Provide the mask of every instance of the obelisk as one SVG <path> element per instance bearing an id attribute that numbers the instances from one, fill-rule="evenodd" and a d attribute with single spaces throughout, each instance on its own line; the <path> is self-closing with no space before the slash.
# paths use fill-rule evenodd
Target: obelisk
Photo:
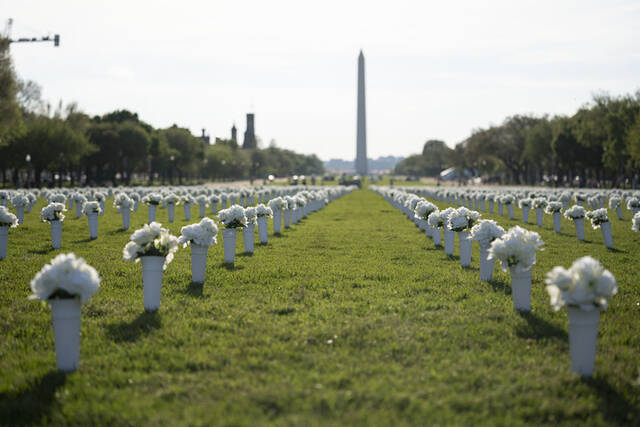
<path id="1" fill-rule="evenodd" d="M 362 176 L 367 175 L 367 160 L 366 137 L 366 119 L 365 96 L 365 81 L 364 58 L 362 51 L 361 50 L 358 59 L 358 83 L 357 106 L 357 147 L 355 167 L 356 167 L 356 173 Z"/>

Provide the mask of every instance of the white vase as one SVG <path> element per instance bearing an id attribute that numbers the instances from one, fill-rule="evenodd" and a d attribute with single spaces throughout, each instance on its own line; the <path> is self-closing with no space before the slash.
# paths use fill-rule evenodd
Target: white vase
<path id="1" fill-rule="evenodd" d="M 551 215 L 553 215 L 554 227 L 554 229 L 556 233 L 560 233 L 561 232 L 562 224 L 562 220 L 561 213 L 559 212 L 555 212 Z"/>
<path id="2" fill-rule="evenodd" d="M 138 211 L 139 203 L 139 201 L 135 200 L 137 201 L 134 201 L 133 211 L 136 212 Z"/>
<path id="3" fill-rule="evenodd" d="M 189 203 L 184 203 L 183 208 L 184 208 L 185 220 L 189 221 L 191 218 L 191 204 Z"/>
<path id="4" fill-rule="evenodd" d="M 500 216 L 503 216 L 503 205 L 502 203 L 498 203 L 498 212 Z"/>
<path id="5" fill-rule="evenodd" d="M 105 211 L 104 206 L 105 208 L 105 201 L 103 200 L 99 202 L 101 210 L 100 215 L 104 215 Z"/>
<path id="6" fill-rule="evenodd" d="M 156 219 L 157 209 L 157 205 L 151 204 L 149 204 L 148 207 L 148 222 L 150 223 L 155 221 Z"/>
<path id="7" fill-rule="evenodd" d="M 489 199 L 488 206 L 488 210 L 490 214 L 493 214 L 494 208 L 494 201 L 490 200 Z"/>
<path id="8" fill-rule="evenodd" d="M 171 203 L 167 205 L 168 218 L 168 222 L 172 223 L 174 222 L 175 214 L 175 204 Z"/>
<path id="9" fill-rule="evenodd" d="M 9 227 L 5 226 L 1 226 L 3 227 L 0 227 L 0 259 L 4 259 L 7 257 L 8 239 L 8 233 Z"/>
<path id="10" fill-rule="evenodd" d="M 206 204 L 199 204 L 199 217 L 203 219 L 206 213 Z"/>
<path id="11" fill-rule="evenodd" d="M 211 206 L 211 211 L 212 215 L 216 215 L 217 213 L 217 203 L 212 203 Z"/>
<path id="12" fill-rule="evenodd" d="M 221 199 L 221 209 L 226 209 L 227 205 L 227 199 Z"/>
<path id="13" fill-rule="evenodd" d="M 26 205 L 25 210 L 25 212 L 28 213 L 30 213 L 32 209 L 34 204 L 36 203 L 34 202 L 30 202 Z"/>
<path id="14" fill-rule="evenodd" d="M 147 311 L 155 311 L 159 309 L 160 302 L 163 274 L 163 267 L 165 258 L 161 256 L 143 256 L 141 259 L 143 274 L 144 309 Z"/>
<path id="15" fill-rule="evenodd" d="M 541 208 L 536 208 L 536 222 L 538 227 L 542 227 L 543 225 L 543 209 Z"/>
<path id="16" fill-rule="evenodd" d="M 207 259 L 208 247 L 192 243 L 191 245 L 191 262 L 192 282 L 200 283 L 204 283 L 205 278 L 206 264 Z"/>
<path id="17" fill-rule="evenodd" d="M 52 241 L 52 248 L 55 249 L 59 249 L 61 246 L 62 221 L 51 221 L 50 224 L 51 235 Z"/>
<path id="18" fill-rule="evenodd" d="M 17 207 L 16 208 L 16 214 L 18 221 L 19 224 L 23 224 L 24 220 L 25 208 L 24 206 L 19 206 Z"/>
<path id="19" fill-rule="evenodd" d="M 243 240 L 246 253 L 254 253 L 254 240 L 255 224 L 248 224 L 243 230 Z"/>
<path id="20" fill-rule="evenodd" d="M 433 228 L 429 225 L 428 221 L 425 220 L 424 223 L 424 229 L 426 237 L 432 238 L 433 232 Z"/>
<path id="21" fill-rule="evenodd" d="M 281 233 L 282 215 L 282 210 L 277 210 L 273 211 L 273 219 L 274 233 L 279 234 Z"/>
<path id="22" fill-rule="evenodd" d="M 454 232 L 446 227 L 443 227 L 444 241 L 444 250 L 446 255 L 453 255 L 454 247 L 455 232 Z"/>
<path id="23" fill-rule="evenodd" d="M 96 213 L 89 213 L 91 214 L 87 214 L 88 224 L 89 225 L 90 237 L 92 239 L 96 239 L 98 236 L 98 214 Z"/>
<path id="24" fill-rule="evenodd" d="M 508 212 L 509 216 L 509 219 L 513 220 L 515 218 L 514 213 L 514 208 L 513 203 L 511 203 L 507 205 Z"/>
<path id="25" fill-rule="evenodd" d="M 530 311 L 531 287 L 532 274 L 531 269 L 518 272 L 514 266 L 510 269 L 512 296 L 513 302 L 515 310 L 524 311 Z"/>
<path id="26" fill-rule="evenodd" d="M 267 243 L 268 241 L 268 217 L 266 216 L 261 216 L 257 218 L 258 228 L 260 240 L 261 243 Z"/>
<path id="27" fill-rule="evenodd" d="M 432 236 L 434 245 L 439 246 L 442 244 L 442 236 L 440 227 L 438 227 L 433 229 Z"/>
<path id="28" fill-rule="evenodd" d="M 616 209 L 617 216 L 619 220 L 620 220 L 624 219 L 622 217 L 622 210 L 621 206 L 617 206 Z"/>
<path id="29" fill-rule="evenodd" d="M 588 377 L 593 376 L 596 351 L 597 334 L 599 322 L 600 312 L 598 309 L 587 311 L 572 307 L 567 307 L 570 351 L 571 363 L 571 370 L 576 373 L 584 377 Z"/>
<path id="30" fill-rule="evenodd" d="M 485 248 L 481 247 L 480 250 L 480 279 L 483 281 L 490 281 L 493 276 L 494 267 L 495 263 L 495 259 L 488 259 L 489 253 L 489 247 Z"/>
<path id="31" fill-rule="evenodd" d="M 76 218 L 81 218 L 82 214 L 82 206 L 80 203 L 76 202 L 75 208 L 76 214 Z"/>
<path id="32" fill-rule="evenodd" d="M 56 356 L 57 367 L 60 371 L 67 372 L 73 372 L 77 370 L 79 362 L 80 329 L 81 317 L 81 301 L 79 297 L 74 298 L 60 299 L 52 299 L 48 300 L 51 310 Z"/>
<path id="33" fill-rule="evenodd" d="M 237 232 L 237 228 L 224 228 L 223 231 L 224 262 L 228 264 L 233 264 L 235 259 L 236 240 Z"/>
<path id="34" fill-rule="evenodd" d="M 290 228 L 290 222 L 291 210 L 287 209 L 283 211 L 283 219 L 284 227 L 286 228 Z"/>
<path id="35" fill-rule="evenodd" d="M 613 247 L 613 243 L 611 225 L 611 223 L 612 222 L 608 221 L 601 224 L 600 223 L 600 227 L 602 232 L 604 243 L 607 248 L 612 249 Z"/>
<path id="36" fill-rule="evenodd" d="M 576 231 L 577 239 L 581 241 L 585 240 L 584 239 L 584 218 L 579 218 L 574 220 L 574 223 Z"/>
<path id="37" fill-rule="evenodd" d="M 530 209 L 530 207 L 528 206 L 524 206 L 522 207 L 523 223 L 527 223 L 528 221 L 528 217 Z"/>
<path id="38" fill-rule="evenodd" d="M 470 233 L 467 231 L 457 232 L 459 239 L 459 243 L 460 263 L 462 267 L 469 267 L 471 263 L 472 241 L 470 237 Z"/>
<path id="39" fill-rule="evenodd" d="M 130 210 L 127 208 L 122 208 L 122 213 L 121 211 L 122 218 L 123 230 L 128 230 L 130 226 Z"/>

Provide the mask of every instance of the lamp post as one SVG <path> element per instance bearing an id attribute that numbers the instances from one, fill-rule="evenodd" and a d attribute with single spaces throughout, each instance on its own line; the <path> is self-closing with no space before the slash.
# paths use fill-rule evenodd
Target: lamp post
<path id="1" fill-rule="evenodd" d="M 173 185 L 173 173 L 175 156 L 171 154 L 170 159 L 170 184 Z"/>
<path id="2" fill-rule="evenodd" d="M 30 188 L 30 183 L 32 171 L 31 157 L 28 153 L 25 157 L 25 161 L 26 161 L 28 166 L 27 181 L 27 188 Z"/>

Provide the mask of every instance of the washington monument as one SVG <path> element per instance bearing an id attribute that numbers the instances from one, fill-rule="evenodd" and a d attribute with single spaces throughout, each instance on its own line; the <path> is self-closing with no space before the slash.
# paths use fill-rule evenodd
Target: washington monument
<path id="1" fill-rule="evenodd" d="M 356 167 L 356 173 L 362 176 L 367 175 L 367 160 L 366 137 L 366 118 L 365 95 L 365 79 L 364 56 L 361 50 L 358 59 L 358 84 L 357 107 L 357 147 L 355 167 Z"/>

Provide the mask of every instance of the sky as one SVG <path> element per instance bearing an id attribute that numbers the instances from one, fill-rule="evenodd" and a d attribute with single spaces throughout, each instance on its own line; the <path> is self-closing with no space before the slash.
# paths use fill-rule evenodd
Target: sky
<path id="1" fill-rule="evenodd" d="M 440 139 L 452 146 L 468 137 L 474 129 L 487 127 L 515 114 L 572 114 L 596 93 L 631 94 L 640 88 L 640 1 L 546 1 L 378 1 L 324 0 L 319 2 L 266 0 L 154 1 L 0 0 L 0 28 L 13 17 L 12 38 L 61 34 L 61 45 L 55 49 L 50 43 L 13 44 L 11 50 L 17 75 L 41 84 L 45 101 L 77 102 L 82 111 L 95 116 L 118 109 L 128 109 L 155 127 L 182 126 L 199 135 L 204 127 L 212 137 L 229 138 L 231 125 L 235 123 L 241 136 L 245 129 L 245 113 L 254 112 L 256 132 L 265 147 L 274 139 L 277 146 L 328 159 L 333 158 L 354 159 L 356 147 L 357 56 L 361 48 L 365 54 L 368 157 L 405 156 L 420 152 L 426 139 Z"/>

